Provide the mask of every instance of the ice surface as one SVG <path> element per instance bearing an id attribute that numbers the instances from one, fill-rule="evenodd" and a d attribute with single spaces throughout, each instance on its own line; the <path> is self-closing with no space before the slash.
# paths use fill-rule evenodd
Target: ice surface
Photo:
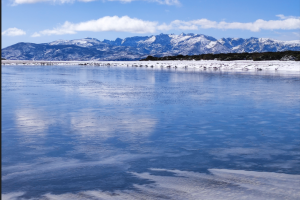
<path id="1" fill-rule="evenodd" d="M 113 192 L 109 192 L 98 190 L 90 190 L 77 193 L 54 194 L 48 193 L 42 196 L 46 200 L 83 199 L 101 199 L 105 200 L 114 199 L 120 200 L 129 199 L 170 199 L 179 200 L 183 199 L 192 200 L 198 199 L 227 200 L 237 200 L 241 199 L 252 200 L 254 199 L 261 200 L 269 199 L 278 200 L 284 199 L 295 200 L 300 198 L 300 193 L 299 189 L 300 183 L 300 175 L 290 175 L 281 173 L 261 172 L 238 170 L 214 169 L 209 169 L 210 174 L 191 172 L 178 170 L 156 169 L 150 169 L 150 172 L 142 173 L 131 173 L 141 179 L 149 180 L 154 182 L 150 184 L 134 185 L 134 189 L 130 190 L 117 190 Z M 2 200 L 12 200 L 25 194 L 23 192 L 2 194 Z M 151 172 L 168 172 L 172 174 L 163 176 L 155 175 Z"/>

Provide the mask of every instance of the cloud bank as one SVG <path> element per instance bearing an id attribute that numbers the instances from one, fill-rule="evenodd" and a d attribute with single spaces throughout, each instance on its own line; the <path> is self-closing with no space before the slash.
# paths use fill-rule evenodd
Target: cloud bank
<path id="1" fill-rule="evenodd" d="M 76 23 L 72 23 L 67 21 L 62 25 L 56 28 L 52 29 L 47 29 L 39 32 L 35 32 L 31 37 L 38 37 L 44 35 L 53 35 L 76 34 L 77 32 L 84 31 L 100 32 L 107 31 L 125 32 L 136 33 L 154 33 L 157 31 L 182 30 L 212 29 L 210 28 L 226 30 L 229 29 L 233 29 L 248 30 L 253 32 L 257 32 L 263 30 L 287 30 L 300 29 L 300 17 L 286 17 L 283 15 L 276 15 L 281 19 L 277 20 L 271 20 L 267 21 L 265 20 L 259 19 L 253 22 L 244 23 L 240 22 L 230 22 L 220 21 L 222 22 L 212 21 L 204 18 L 190 21 L 175 20 L 168 24 L 164 23 L 160 24 L 154 21 L 146 21 L 139 19 L 135 18 L 131 18 L 127 16 L 120 17 L 116 16 L 107 16 L 100 18 L 96 20 L 92 20 L 84 22 Z"/>
<path id="2" fill-rule="evenodd" d="M 94 32 L 113 31 L 119 32 L 142 33 L 155 33 L 156 29 L 158 23 L 156 22 L 144 21 L 139 19 L 133 18 L 126 16 L 121 17 L 115 16 L 109 17 L 111 16 L 105 16 L 107 17 L 100 18 L 96 20 L 92 20 L 84 22 L 74 24 L 67 21 L 61 26 L 57 28 L 44 30 L 33 34 L 32 37 L 37 37 L 43 35 L 57 35 L 70 34 L 74 34 L 80 31 L 90 31 Z"/>
<path id="3" fill-rule="evenodd" d="M 225 30 L 228 29 L 233 29 L 248 30 L 253 32 L 257 32 L 261 30 L 276 30 L 281 29 L 283 30 L 300 29 L 300 18 L 298 17 L 287 17 L 283 15 L 276 15 L 281 19 L 279 20 L 271 20 L 267 21 L 260 19 L 257 20 L 253 22 L 244 23 L 240 22 L 227 22 L 223 21 L 219 22 L 213 21 L 206 19 L 205 18 L 196 20 L 188 21 L 175 20 L 173 21 L 169 24 L 163 24 L 157 27 L 160 30 L 173 30 L 171 29 L 188 30 L 208 29 L 212 28 Z"/>
<path id="4" fill-rule="evenodd" d="M 143 0 L 141 1 L 156 2 L 160 4 L 171 5 L 180 5 L 180 4 L 179 0 Z M 139 1 L 137 0 L 106 0 L 109 1 L 119 1 L 125 3 L 129 3 L 135 1 Z"/>
<path id="5" fill-rule="evenodd" d="M 48 2 L 61 4 L 68 3 L 72 3 L 76 0 L 14 0 L 13 3 L 13 5 L 26 4 L 32 4 L 44 2 Z"/>
<path id="6" fill-rule="evenodd" d="M 17 36 L 26 35 L 26 32 L 20 29 L 13 27 L 15 28 L 9 28 L 1 33 L 3 34 L 1 35 L 6 36 Z"/>

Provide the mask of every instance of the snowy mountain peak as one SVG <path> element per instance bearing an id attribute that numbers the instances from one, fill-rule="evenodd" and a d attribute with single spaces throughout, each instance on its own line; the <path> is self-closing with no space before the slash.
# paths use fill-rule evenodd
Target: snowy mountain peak
<path id="1" fill-rule="evenodd" d="M 75 45 L 83 47 L 89 47 L 102 44 L 102 42 L 95 38 L 91 38 L 87 37 L 87 38 L 80 39 L 68 40 L 57 40 L 53 42 L 47 43 L 50 45 Z"/>

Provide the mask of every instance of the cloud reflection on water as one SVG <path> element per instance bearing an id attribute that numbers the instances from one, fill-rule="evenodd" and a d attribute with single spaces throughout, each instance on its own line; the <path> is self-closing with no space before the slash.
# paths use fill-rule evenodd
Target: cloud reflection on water
<path id="1" fill-rule="evenodd" d="M 17 127 L 8 127 L 4 130 L 7 152 L 7 156 L 2 165 L 4 189 L 6 193 L 4 198 L 13 198 L 21 195 L 13 191 L 21 191 L 32 192 L 25 198 L 42 197 L 50 199 L 115 198 L 126 199 L 150 197 L 155 198 L 191 199 L 196 195 L 207 199 L 212 198 L 239 199 L 247 194 L 254 199 L 259 193 L 264 197 L 277 198 L 274 191 L 267 187 L 265 192 L 256 187 L 257 183 L 251 183 L 252 179 L 263 174 L 255 172 L 248 177 L 248 173 L 235 170 L 228 171 L 209 170 L 211 174 L 195 173 L 213 168 L 242 169 L 252 171 L 273 171 L 299 174 L 299 135 L 295 134 L 299 129 L 299 115 L 295 110 L 299 105 L 299 93 L 294 89 L 300 87 L 294 82 L 285 82 L 294 78 L 275 76 L 266 77 L 243 74 L 231 74 L 219 72 L 196 73 L 189 71 L 176 72 L 169 70 L 159 70 L 149 71 L 142 69 L 97 68 L 67 67 L 47 68 L 33 67 L 29 72 L 21 68 L 10 66 L 9 70 L 19 70 L 23 73 L 13 76 L 22 82 L 22 88 L 18 90 L 7 90 L 14 78 L 4 79 L 5 85 L 4 90 L 8 95 L 4 95 L 4 115 L 9 116 L 10 108 L 14 114 L 11 120 Z M 274 177 L 279 177 L 270 187 L 279 188 L 276 181 L 281 181 L 288 186 L 287 190 L 296 195 L 290 183 L 284 182 L 284 178 L 291 180 L 288 175 L 283 177 L 274 173 Z M 295 198 L 287 193 L 277 197 Z M 174 175 L 160 176 L 159 171 Z M 265 184 L 263 177 L 257 181 Z M 17 139 L 13 147 L 8 145 Z M 67 190 L 76 192 L 61 191 L 67 186 Z M 139 182 L 148 179 L 147 184 Z M 209 196 L 219 192 L 219 196 Z M 36 85 L 40 87 L 30 87 Z"/>

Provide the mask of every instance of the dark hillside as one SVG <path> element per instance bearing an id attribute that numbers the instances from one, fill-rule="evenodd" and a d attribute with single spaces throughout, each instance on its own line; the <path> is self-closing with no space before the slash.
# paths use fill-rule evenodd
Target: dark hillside
<path id="1" fill-rule="evenodd" d="M 161 60 L 220 60 L 224 61 L 241 60 L 265 61 L 268 60 L 296 61 L 300 61 L 300 51 L 285 51 L 283 52 L 272 52 L 250 53 L 231 53 L 211 54 L 189 55 L 181 55 L 173 56 L 157 57 L 149 56 L 145 59 L 141 59 L 141 61 L 145 61 L 154 60 L 152 61 Z"/>

